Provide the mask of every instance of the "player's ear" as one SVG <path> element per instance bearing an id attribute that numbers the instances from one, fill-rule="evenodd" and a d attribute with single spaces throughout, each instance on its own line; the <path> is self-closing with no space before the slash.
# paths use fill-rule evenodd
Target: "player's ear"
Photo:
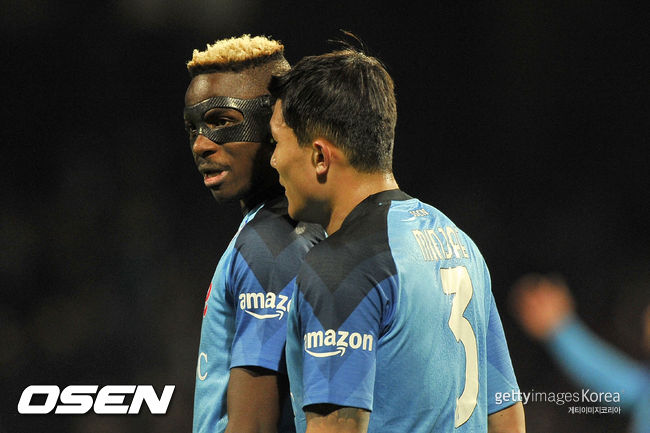
<path id="1" fill-rule="evenodd" d="M 316 138 L 312 144 L 312 163 L 316 171 L 317 176 L 321 178 L 327 175 L 332 159 L 332 144 L 327 140 L 323 138 Z"/>

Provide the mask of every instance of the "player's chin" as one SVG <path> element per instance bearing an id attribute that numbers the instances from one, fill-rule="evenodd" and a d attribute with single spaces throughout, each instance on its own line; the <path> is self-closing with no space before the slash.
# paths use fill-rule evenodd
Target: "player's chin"
<path id="1" fill-rule="evenodd" d="M 289 201 L 288 213 L 291 218 L 295 221 L 305 222 L 310 223 L 314 223 L 323 224 L 318 217 L 318 215 L 315 215 L 308 206 L 304 205 L 299 206 L 295 205 L 293 207 Z"/>
<path id="2" fill-rule="evenodd" d="M 213 197 L 217 203 L 227 203 L 231 202 L 238 201 L 242 195 L 239 192 L 227 187 L 222 186 L 218 188 L 211 188 L 210 191 Z"/>
<path id="3" fill-rule="evenodd" d="M 304 218 L 304 214 L 303 209 L 287 196 L 288 202 L 288 213 L 291 218 L 297 221 L 302 221 L 302 218 Z"/>

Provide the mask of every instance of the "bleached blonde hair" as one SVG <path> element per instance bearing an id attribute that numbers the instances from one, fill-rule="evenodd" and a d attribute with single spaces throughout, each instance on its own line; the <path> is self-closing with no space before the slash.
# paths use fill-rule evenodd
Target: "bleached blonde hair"
<path id="1" fill-rule="evenodd" d="M 204 73 L 224 71 L 237 71 L 251 67 L 267 64 L 272 68 L 272 73 L 279 73 L 289 69 L 289 65 L 284 56 L 284 46 L 279 41 L 271 39 L 265 36 L 259 36 L 251 37 L 248 33 L 241 36 L 218 40 L 213 44 L 208 44 L 206 49 L 202 51 L 195 49 L 191 60 L 187 62 L 187 68 L 191 77 Z"/>

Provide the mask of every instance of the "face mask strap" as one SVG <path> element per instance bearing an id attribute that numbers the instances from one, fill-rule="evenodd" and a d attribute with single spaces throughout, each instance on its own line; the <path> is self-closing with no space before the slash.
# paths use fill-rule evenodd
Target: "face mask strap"
<path id="1" fill-rule="evenodd" d="M 184 119 L 194 125 L 198 135 L 202 135 L 214 142 L 220 144 L 231 142 L 262 142 L 267 140 L 270 134 L 269 123 L 272 113 L 272 100 L 270 94 L 251 99 L 242 99 L 230 97 L 212 97 L 184 109 Z M 244 121 L 236 125 L 215 129 L 209 127 L 204 120 L 205 113 L 215 108 L 234 109 L 242 113 Z"/>

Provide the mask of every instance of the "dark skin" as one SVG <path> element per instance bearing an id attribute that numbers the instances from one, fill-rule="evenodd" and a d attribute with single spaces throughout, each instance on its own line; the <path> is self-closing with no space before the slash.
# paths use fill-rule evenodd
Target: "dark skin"
<path id="1" fill-rule="evenodd" d="M 366 433 L 371 412 L 363 409 L 326 404 L 318 404 L 306 407 L 305 412 L 307 423 L 306 433 Z M 519 402 L 511 406 L 488 416 L 488 433 L 526 433 L 523 404 Z"/>
<path id="2" fill-rule="evenodd" d="M 517 403 L 488 416 L 488 433 L 526 433 L 525 420 L 523 404 L 520 402 Z"/>
<path id="3" fill-rule="evenodd" d="M 318 404 L 308 406 L 304 409 L 307 422 L 306 433 L 366 433 L 370 416 L 370 412 L 363 409 L 351 407 L 345 407 L 329 404 Z"/>
<path id="4" fill-rule="evenodd" d="M 282 194 L 282 188 L 278 181 L 277 172 L 268 165 L 274 147 L 270 143 L 244 142 L 215 143 L 199 134 L 192 144 L 191 149 L 197 167 L 203 176 L 204 183 L 218 203 L 238 200 L 244 214 L 262 202 Z M 281 397 L 287 390 L 287 378 L 274 371 L 252 366 L 231 368 L 227 394 L 228 423 L 226 433 L 275 433 L 281 410 Z M 191 80 L 185 95 L 185 105 L 190 106 L 212 97 L 226 96 L 244 99 L 254 98 L 268 93 L 267 88 L 271 74 L 269 70 L 258 67 L 236 72 L 218 72 L 198 75 Z M 204 118 L 210 128 L 216 129 L 235 125 L 243 121 L 242 113 L 232 108 L 215 108 L 205 113 Z M 186 123 L 186 128 L 191 132 L 195 127 Z"/>
<path id="5" fill-rule="evenodd" d="M 288 380 L 286 376 L 277 374 L 276 372 L 259 367 L 249 367 L 235 368 L 231 369 L 230 378 L 227 394 L 227 407 L 229 418 L 226 433 L 254 432 L 265 433 L 272 433 L 277 431 L 276 427 L 280 414 L 280 406 L 281 396 L 288 391 Z"/>
<path id="6" fill-rule="evenodd" d="M 191 148 L 195 162 L 214 198 L 219 202 L 238 200 L 244 213 L 263 201 L 282 193 L 282 188 L 278 182 L 278 175 L 268 164 L 274 147 L 269 143 L 237 142 L 218 144 L 198 134 Z M 259 67 L 237 72 L 218 72 L 198 75 L 191 80 L 185 95 L 185 105 L 190 106 L 212 97 L 227 96 L 244 99 L 254 98 L 268 93 L 267 87 L 271 72 Z M 204 117 L 209 127 L 216 129 L 235 125 L 243 121 L 243 116 L 238 110 L 227 108 L 214 108 L 206 113 Z M 193 125 L 185 125 L 190 131 Z"/>

